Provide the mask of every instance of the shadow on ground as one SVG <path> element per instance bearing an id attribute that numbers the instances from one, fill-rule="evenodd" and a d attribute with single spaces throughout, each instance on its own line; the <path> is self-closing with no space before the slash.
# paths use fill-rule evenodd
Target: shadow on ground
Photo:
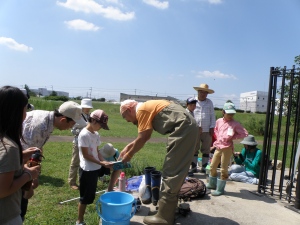
<path id="1" fill-rule="evenodd" d="M 64 186 L 65 182 L 63 179 L 53 177 L 41 174 L 39 177 L 39 185 L 52 186 L 56 187 L 60 187 Z"/>

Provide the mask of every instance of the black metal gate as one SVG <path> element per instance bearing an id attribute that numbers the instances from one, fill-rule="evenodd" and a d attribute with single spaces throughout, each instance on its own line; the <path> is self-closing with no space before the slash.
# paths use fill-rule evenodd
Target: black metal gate
<path id="1" fill-rule="evenodd" d="M 280 199 L 285 199 L 289 203 L 293 204 L 296 209 L 300 209 L 300 176 L 297 169 L 299 164 L 295 167 L 295 161 L 297 150 L 299 143 L 300 119 L 300 70 L 294 66 L 292 69 L 271 67 L 270 72 L 269 89 L 265 128 L 263 147 L 263 155 L 261 165 L 260 178 L 258 188 L 258 192 L 278 197 Z"/>

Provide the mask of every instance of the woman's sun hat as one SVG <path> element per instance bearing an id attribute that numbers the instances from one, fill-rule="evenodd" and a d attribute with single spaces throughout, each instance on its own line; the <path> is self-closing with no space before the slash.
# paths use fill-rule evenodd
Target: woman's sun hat
<path id="1" fill-rule="evenodd" d="M 208 94 L 213 94 L 214 92 L 214 90 L 208 88 L 210 87 L 206 84 L 200 84 L 200 86 L 198 87 L 192 87 L 197 91 L 199 91 L 200 90 L 208 92 Z"/>
<path id="2" fill-rule="evenodd" d="M 244 140 L 239 143 L 243 144 L 252 146 L 257 145 L 257 141 L 256 143 L 255 139 L 253 135 L 249 135 L 243 139 Z"/>
<path id="3" fill-rule="evenodd" d="M 81 102 L 81 107 L 84 108 L 89 108 L 89 109 L 93 108 L 92 104 L 92 100 L 90 99 L 89 99 L 85 98 L 87 99 L 82 99 Z"/>
<path id="4" fill-rule="evenodd" d="M 101 155 L 105 158 L 109 158 L 114 156 L 116 153 L 116 152 L 112 144 L 110 143 L 105 144 L 100 150 L 99 149 Z"/>

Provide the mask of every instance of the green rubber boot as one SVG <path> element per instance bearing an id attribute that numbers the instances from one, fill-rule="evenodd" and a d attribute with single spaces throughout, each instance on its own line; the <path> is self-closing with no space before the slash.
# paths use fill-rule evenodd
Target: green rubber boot
<path id="1" fill-rule="evenodd" d="M 177 207 L 178 200 L 176 198 L 176 201 L 172 201 L 162 198 L 161 198 L 158 203 L 159 206 L 158 211 L 155 215 L 149 216 L 144 217 L 143 223 L 150 225 L 174 225 L 175 217 L 175 211 Z"/>
<path id="2" fill-rule="evenodd" d="M 224 189 L 226 185 L 226 180 L 217 179 L 217 187 L 216 191 L 212 192 L 212 196 L 219 196 L 224 194 Z"/>
<path id="3" fill-rule="evenodd" d="M 209 176 L 209 182 L 206 187 L 208 188 L 206 189 L 216 189 L 217 185 L 217 177 L 215 177 Z"/>

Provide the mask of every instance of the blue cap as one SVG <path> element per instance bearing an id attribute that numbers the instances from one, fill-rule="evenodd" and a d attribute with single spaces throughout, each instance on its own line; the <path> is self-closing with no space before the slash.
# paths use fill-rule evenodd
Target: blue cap
<path id="1" fill-rule="evenodd" d="M 198 100 L 193 97 L 189 97 L 186 102 L 188 103 L 186 104 L 193 104 L 197 102 L 197 101 Z"/>

